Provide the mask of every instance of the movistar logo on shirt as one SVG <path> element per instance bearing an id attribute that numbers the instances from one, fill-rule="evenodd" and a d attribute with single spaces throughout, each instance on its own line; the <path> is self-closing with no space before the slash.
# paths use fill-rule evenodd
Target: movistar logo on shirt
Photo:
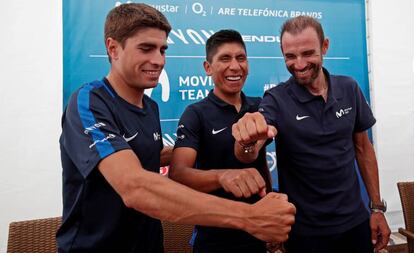
<path id="1" fill-rule="evenodd" d="M 344 115 L 348 114 L 352 109 L 352 107 L 348 107 L 350 108 L 340 109 L 340 110 L 336 112 L 336 116 L 338 119 L 342 117 Z"/>
<path id="2" fill-rule="evenodd" d="M 153 135 L 154 141 L 158 141 L 161 140 L 161 135 L 157 132 L 153 133 Z"/>

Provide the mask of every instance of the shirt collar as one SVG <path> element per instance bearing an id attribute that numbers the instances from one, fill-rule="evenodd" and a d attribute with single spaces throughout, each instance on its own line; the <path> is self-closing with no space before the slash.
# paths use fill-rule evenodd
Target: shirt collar
<path id="1" fill-rule="evenodd" d="M 105 76 L 102 80 L 104 82 L 105 86 L 108 92 L 116 95 L 111 95 L 116 97 L 118 102 L 119 102 L 128 108 L 129 110 L 137 112 L 143 115 L 146 115 L 147 113 L 147 99 L 148 99 L 146 95 L 143 96 L 143 102 L 142 100 L 143 106 L 143 108 L 140 108 L 131 104 L 118 95 L 115 90 L 112 86 L 109 81 Z"/>
<path id="2" fill-rule="evenodd" d="M 234 105 L 228 103 L 224 101 L 220 98 L 215 95 L 212 88 L 210 91 L 208 95 L 208 99 L 212 102 L 218 106 L 222 108 L 228 107 L 235 108 Z M 242 106 L 241 107 L 240 112 L 244 112 L 243 111 L 248 109 L 250 106 L 254 105 L 254 102 L 247 99 L 244 93 L 241 91 Z"/>

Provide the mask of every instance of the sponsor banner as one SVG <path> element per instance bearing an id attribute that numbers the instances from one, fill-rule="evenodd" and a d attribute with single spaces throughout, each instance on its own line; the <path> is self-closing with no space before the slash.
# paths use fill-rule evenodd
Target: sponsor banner
<path id="1" fill-rule="evenodd" d="M 244 88 L 246 94 L 252 96 L 262 96 L 264 91 L 289 78 L 290 74 L 286 70 L 280 48 L 279 30 L 283 22 L 289 18 L 301 15 L 308 15 L 318 19 L 322 23 L 326 35 L 330 40 L 330 47 L 323 64 L 331 73 L 351 76 L 357 80 L 365 96 L 369 100 L 365 19 L 365 1 L 361 0 L 280 0 L 276 1 L 266 0 L 253 1 L 247 0 L 202 1 L 176 0 L 153 0 L 143 1 L 165 14 L 173 27 L 168 39 L 167 62 L 157 87 L 145 92 L 159 103 L 164 144 L 173 145 L 176 137 L 175 133 L 178 121 L 186 106 L 206 97 L 214 86 L 212 79 L 205 74 L 202 64 L 205 58 L 205 43 L 209 36 L 216 31 L 229 28 L 237 30 L 242 34 L 247 47 L 250 69 L 250 73 Z M 106 15 L 114 6 L 133 1 L 89 0 L 63 0 L 64 72 L 64 105 L 66 104 L 71 93 L 83 83 L 102 78 L 107 74 L 110 67 L 104 46 L 103 29 Z M 273 144 L 268 147 L 268 161 L 276 183 L 276 161 Z M 340 117 L 347 112 L 337 112 Z"/>

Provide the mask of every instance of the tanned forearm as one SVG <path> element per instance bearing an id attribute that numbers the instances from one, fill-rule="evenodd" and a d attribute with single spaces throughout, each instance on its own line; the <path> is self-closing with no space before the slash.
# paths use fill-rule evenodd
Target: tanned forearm
<path id="1" fill-rule="evenodd" d="M 247 212 L 248 206 L 240 202 L 225 202 L 211 195 L 203 194 L 187 187 L 152 173 L 142 170 L 139 176 L 139 179 L 135 180 L 136 184 L 133 188 L 127 195 L 125 202 L 129 207 L 136 209 L 153 217 L 172 222 L 192 224 L 208 225 L 213 223 L 220 227 L 227 227 L 242 228 L 242 216 L 243 210 Z M 240 209 L 234 213 L 228 213 L 232 208 Z"/>
<path id="2" fill-rule="evenodd" d="M 372 202 L 377 204 L 381 203 L 381 199 L 379 187 L 378 167 L 374 150 L 372 145 L 368 138 L 367 132 L 354 133 L 354 143 L 357 162 L 369 196 Z M 371 213 L 370 222 L 371 234 L 371 238 L 375 249 L 378 250 L 385 248 L 388 244 L 389 238 L 391 232 L 385 218 L 384 213 L 375 211 Z"/>
<path id="3" fill-rule="evenodd" d="M 171 163 L 169 174 L 169 177 L 175 181 L 188 186 L 193 189 L 203 192 L 208 193 L 220 188 L 221 186 L 219 183 L 219 171 L 215 170 L 204 170 L 193 168 L 196 161 L 197 153 L 195 149 L 188 147 L 179 147 L 174 149 L 173 156 Z"/>
<path id="4" fill-rule="evenodd" d="M 357 162 L 370 199 L 375 203 L 379 203 L 381 200 L 379 188 L 379 182 L 378 167 L 375 152 L 366 132 L 361 133 L 354 133 L 354 142 Z"/>
<path id="5" fill-rule="evenodd" d="M 207 193 L 209 193 L 218 189 L 222 187 L 219 182 L 219 177 L 225 170 L 216 170 L 212 169 L 208 170 L 202 170 L 190 167 L 176 167 L 172 166 L 174 167 L 170 171 L 170 178 L 175 181 L 185 185 L 195 190 Z"/>
<path id="6" fill-rule="evenodd" d="M 228 200 L 196 191 L 153 173 L 141 170 L 140 179 L 134 180 L 137 183 L 124 200 L 128 206 L 155 218 L 169 221 L 174 223 L 191 224 L 238 229 L 246 231 L 261 240 L 272 242 L 276 241 L 280 242 L 286 240 L 287 236 L 294 221 L 294 217 L 295 209 L 293 205 L 287 202 L 287 196 L 278 194 L 271 193 L 263 197 L 262 200 L 253 205 L 245 204 L 247 203 Z"/>
<path id="7" fill-rule="evenodd" d="M 258 170 L 260 168 L 239 168 L 205 169 L 207 170 L 193 168 L 196 160 L 197 152 L 195 149 L 187 147 L 179 147 L 174 150 L 172 162 L 170 168 L 170 178 L 191 188 L 202 192 L 209 193 L 218 189 L 223 189 L 227 192 L 231 193 L 236 197 L 250 197 L 251 195 L 258 194 L 263 197 L 266 193 L 266 183 Z"/>
<path id="8" fill-rule="evenodd" d="M 173 148 L 169 146 L 163 146 L 165 147 L 161 150 L 160 157 L 160 166 L 166 166 L 170 165 L 171 160 L 172 158 Z"/>
<path id="9" fill-rule="evenodd" d="M 270 193 L 253 205 L 220 198 L 190 189 L 156 173 L 150 172 L 143 169 L 139 160 L 131 150 L 121 150 L 103 159 L 98 165 L 98 169 L 113 188 L 121 197 L 125 205 L 152 217 L 177 223 L 193 224 L 241 229 L 264 241 L 285 241 L 294 221 L 295 207 L 287 201 L 287 197 L 282 194 Z"/>
<path id="10" fill-rule="evenodd" d="M 240 202 L 224 201 L 216 197 L 198 192 L 168 179 L 160 176 L 156 173 L 150 172 L 140 168 L 140 162 L 131 150 L 122 150 L 103 160 L 99 166 L 100 171 L 122 198 L 126 206 L 135 209 L 152 217 L 173 222 L 204 225 L 211 224 L 222 227 L 243 228 L 242 214 L 248 211 L 249 205 Z M 137 168 L 129 169 L 133 165 L 138 165 Z M 228 212 L 232 210 L 235 212 Z"/>

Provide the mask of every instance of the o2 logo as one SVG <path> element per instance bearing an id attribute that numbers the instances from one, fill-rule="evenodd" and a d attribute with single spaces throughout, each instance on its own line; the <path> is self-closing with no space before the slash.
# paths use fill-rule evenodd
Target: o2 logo
<path id="1" fill-rule="evenodd" d="M 160 75 L 159 80 L 159 85 L 161 85 L 161 98 L 163 102 L 167 102 L 169 100 L 170 94 L 170 84 L 168 76 L 166 71 L 163 69 Z M 151 96 L 153 89 L 154 88 L 149 88 L 151 89 L 147 89 L 143 92 L 148 96 L 151 97 Z"/>

